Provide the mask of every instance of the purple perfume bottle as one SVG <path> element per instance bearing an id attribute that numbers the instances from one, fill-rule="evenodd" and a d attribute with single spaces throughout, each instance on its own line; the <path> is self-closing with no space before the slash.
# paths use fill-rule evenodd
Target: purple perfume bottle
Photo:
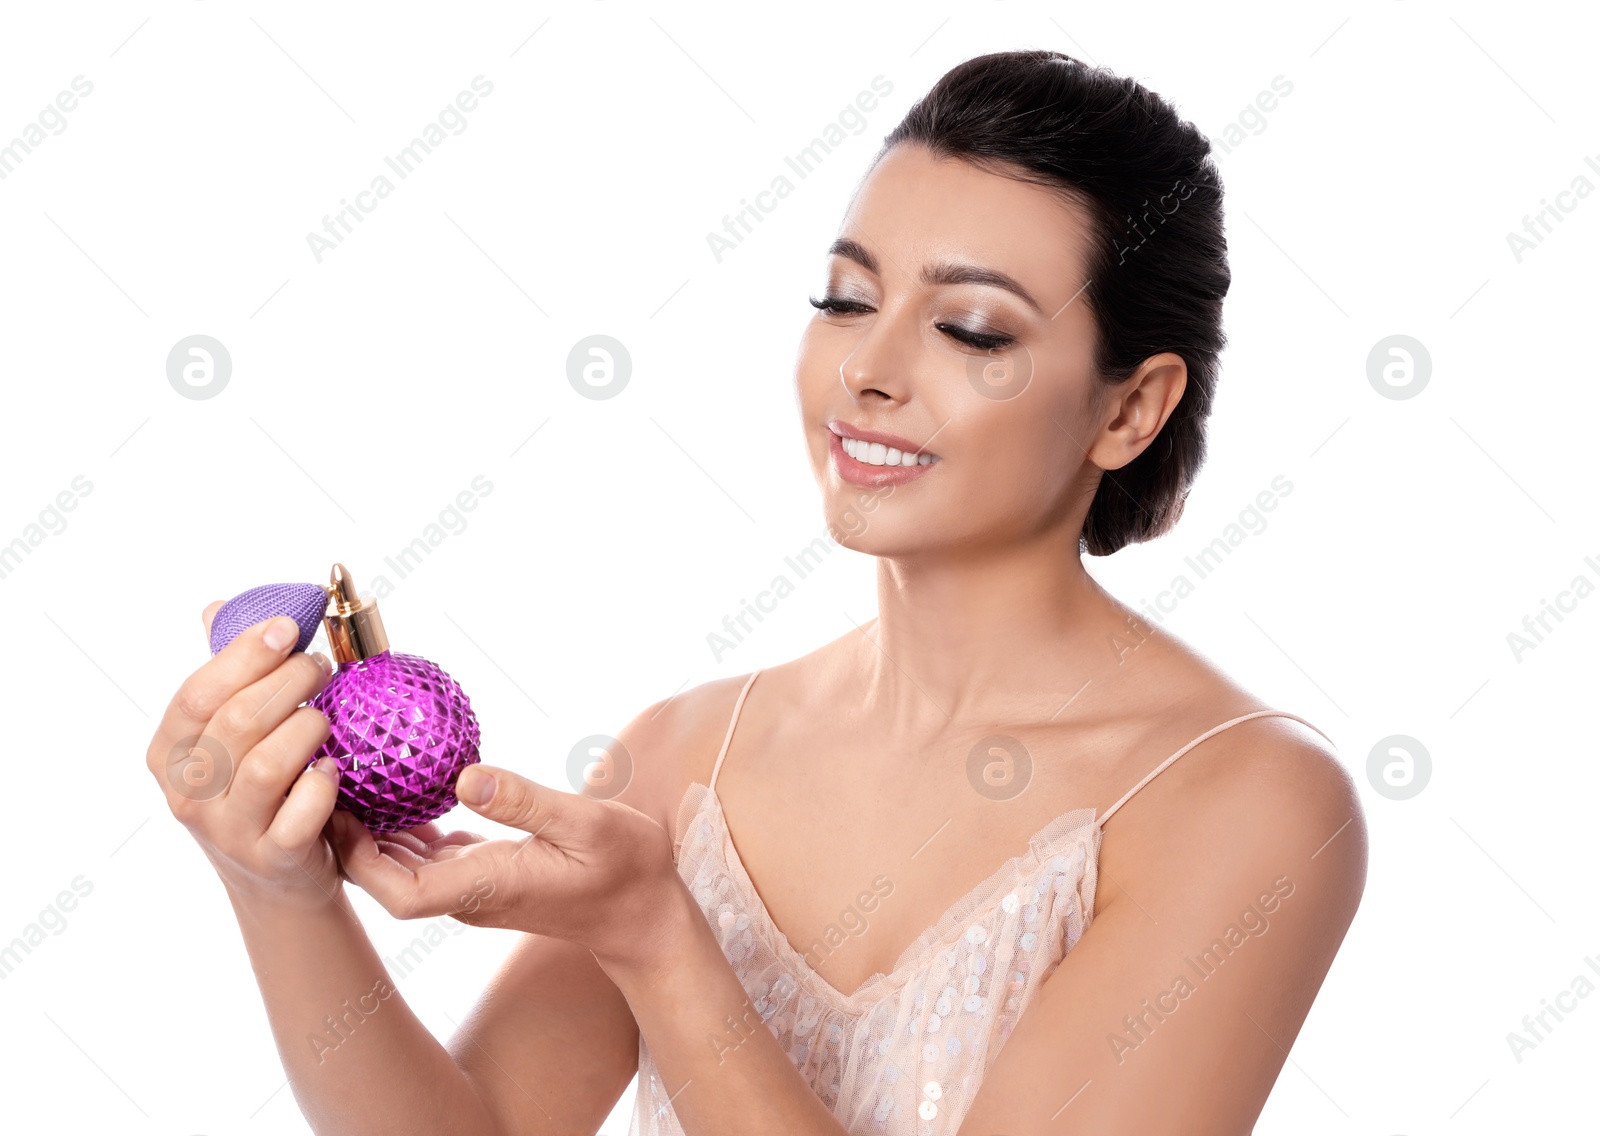
<path id="1" fill-rule="evenodd" d="M 479 761 L 480 728 L 464 691 L 441 667 L 424 658 L 392 651 L 374 597 L 358 597 L 351 575 L 341 563 L 332 567 L 324 622 L 336 666 L 335 674 L 310 703 L 330 720 L 331 732 L 311 760 L 332 755 L 341 769 L 338 805 L 358 817 L 373 833 L 386 833 L 414 827 L 441 816 L 458 802 L 452 787 L 465 766 Z"/>

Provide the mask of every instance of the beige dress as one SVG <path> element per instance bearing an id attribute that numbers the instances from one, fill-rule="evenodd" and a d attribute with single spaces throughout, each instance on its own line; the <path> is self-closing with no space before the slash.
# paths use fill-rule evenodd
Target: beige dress
<path id="1" fill-rule="evenodd" d="M 1237 723 L 1265 715 L 1282 715 L 1317 728 L 1296 715 L 1270 709 L 1249 713 L 1215 726 L 1166 759 L 1097 820 L 1094 808 L 1071 809 L 1032 835 L 1025 851 L 1005 861 L 910 944 L 888 974 L 873 974 L 854 993 L 842 993 L 817 974 L 771 920 L 732 843 L 714 785 L 745 698 L 760 670 L 751 674 L 739 695 L 708 785 L 691 783 L 679 808 L 674 837 L 677 868 L 719 939 L 720 945 L 756 1010 L 798 1071 L 849 1134 L 954 1136 L 988 1069 L 1041 985 L 1087 931 L 1092 917 L 1101 826 L 1138 790 L 1198 743 Z M 629 1136 L 682 1136 L 670 1099 L 677 1087 L 664 1085 L 641 1034 L 638 1082 Z M 760 1116 L 750 1117 L 750 1132 L 776 1131 Z"/>

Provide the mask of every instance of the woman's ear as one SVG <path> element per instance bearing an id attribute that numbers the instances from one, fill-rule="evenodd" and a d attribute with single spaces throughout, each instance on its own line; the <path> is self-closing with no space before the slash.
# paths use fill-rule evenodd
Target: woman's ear
<path id="1" fill-rule="evenodd" d="M 1187 386 L 1187 366 L 1182 357 L 1172 352 L 1164 352 L 1147 358 L 1123 383 L 1105 389 L 1102 406 L 1102 424 L 1088 452 L 1089 459 L 1103 470 L 1119 469 L 1137 458 L 1152 442 L 1177 406 Z"/>

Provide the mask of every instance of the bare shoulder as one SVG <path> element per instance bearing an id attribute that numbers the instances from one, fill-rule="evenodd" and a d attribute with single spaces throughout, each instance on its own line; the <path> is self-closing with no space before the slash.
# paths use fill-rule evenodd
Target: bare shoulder
<path id="1" fill-rule="evenodd" d="M 616 777 L 622 781 L 621 787 L 601 781 L 584 787 L 584 796 L 612 799 L 645 813 L 673 834 L 677 808 L 690 782 L 706 783 L 740 690 L 750 676 L 746 674 L 709 680 L 656 701 L 637 713 L 617 734 L 619 745 L 610 757 Z"/>
<path id="2" fill-rule="evenodd" d="M 1364 891 L 1368 850 L 1366 824 L 1357 790 L 1334 744 L 1316 728 L 1280 713 L 1247 718 L 1206 737 L 1130 799 L 1107 826 L 1103 856 L 1111 874 L 1132 889 L 1162 894 L 1180 885 L 1189 896 L 1202 897 L 1209 888 L 1178 879 L 1196 870 L 1173 872 L 1173 864 L 1203 862 L 1203 874 L 1216 888 L 1254 878 L 1264 883 L 1287 874 L 1312 884 L 1332 932 L 1342 937 Z M 1172 707 L 1174 737 L 1201 738 L 1213 728 L 1261 709 L 1280 709 L 1311 719 L 1300 711 L 1268 706 L 1196 656 L 1186 662 L 1192 680 L 1187 694 Z"/>
<path id="3" fill-rule="evenodd" d="M 1176 659 L 1149 674 L 1170 697 L 1161 707 L 1126 708 L 1141 718 L 1140 737 L 1158 738 L 1161 758 L 1204 736 L 1124 804 L 1103 826 L 1093 922 L 1047 982 L 989 1073 L 965 1121 L 975 1131 L 1044 1131 L 1064 1108 L 1057 1094 L 1041 1094 L 1037 1087 L 1066 1067 L 1084 1087 L 1071 1102 L 1073 1132 L 1178 1132 L 1207 1136 L 1251 1130 L 1355 916 L 1366 880 L 1367 838 L 1359 798 L 1334 746 L 1314 729 L 1282 715 L 1253 716 L 1205 737 L 1212 728 L 1267 706 L 1214 672 Z"/>
<path id="4" fill-rule="evenodd" d="M 608 796 L 647 814 L 674 835 L 677 811 L 691 782 L 707 784 L 739 699 L 753 672 L 714 679 L 678 691 L 642 709 L 617 736 L 626 752 L 625 788 L 620 793 L 602 788 L 586 790 L 586 796 Z M 832 705 L 830 695 L 845 681 L 838 657 L 849 632 L 799 658 L 761 668 L 760 687 L 790 715 L 803 719 Z M 745 709 L 738 720 L 741 737 L 761 738 L 772 721 Z"/>

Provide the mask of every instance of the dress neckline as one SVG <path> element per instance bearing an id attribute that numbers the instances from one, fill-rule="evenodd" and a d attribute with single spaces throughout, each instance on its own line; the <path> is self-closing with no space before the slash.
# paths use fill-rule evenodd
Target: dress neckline
<path id="1" fill-rule="evenodd" d="M 910 974 L 937 950 L 950 948 L 965 927 L 946 927 L 955 913 L 976 904 L 967 914 L 968 920 L 987 916 L 1005 893 L 1019 887 L 1017 871 L 1026 867 L 1026 880 L 1058 852 L 1080 842 L 1086 854 L 1078 869 L 1080 876 L 1097 862 L 1101 831 L 1094 807 L 1074 808 L 1053 818 L 1028 838 L 1026 850 L 1007 859 L 943 910 L 934 922 L 904 948 L 888 972 L 873 972 L 853 993 L 842 992 L 812 967 L 778 927 L 746 868 L 730 833 L 720 797 L 713 787 L 694 780 L 686 790 L 679 811 L 697 788 L 704 795 L 679 837 L 680 843 L 689 839 L 693 825 L 709 811 L 715 814 L 717 844 L 721 861 L 749 897 L 774 949 L 799 979 L 843 1007 L 854 1009 L 880 1001 L 904 985 Z M 1085 933 L 1093 915 L 1093 871 L 1081 918 Z"/>

